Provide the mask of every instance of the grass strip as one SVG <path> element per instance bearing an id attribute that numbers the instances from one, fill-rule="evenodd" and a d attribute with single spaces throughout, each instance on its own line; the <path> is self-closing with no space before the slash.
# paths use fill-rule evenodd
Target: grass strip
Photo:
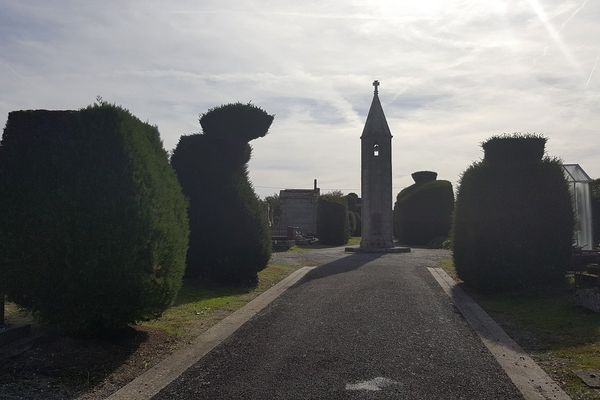
<path id="1" fill-rule="evenodd" d="M 591 312 L 576 305 L 574 299 L 574 287 L 567 286 L 562 288 L 522 291 L 498 294 L 484 294 L 465 287 L 468 292 L 493 319 L 497 321 L 514 340 L 531 355 L 538 364 L 575 400 L 600 399 L 600 391 L 587 387 L 572 371 L 587 369 L 600 370 L 600 314 Z M 455 279 L 458 279 L 451 258 L 442 261 L 439 266 Z"/>
<path id="2" fill-rule="evenodd" d="M 207 328 L 230 313 L 238 309 L 280 281 L 299 267 L 285 264 L 270 264 L 258 274 L 259 279 L 257 287 L 208 287 L 192 282 L 185 282 L 172 306 L 164 312 L 160 318 L 154 320 L 142 322 L 140 326 L 161 330 L 173 336 L 184 336 L 192 331 L 195 326 L 204 322 Z"/>

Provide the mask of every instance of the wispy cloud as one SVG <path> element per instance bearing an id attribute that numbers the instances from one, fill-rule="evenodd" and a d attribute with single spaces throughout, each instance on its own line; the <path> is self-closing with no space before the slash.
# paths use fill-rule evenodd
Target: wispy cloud
<path id="1" fill-rule="evenodd" d="M 591 81 L 593 75 L 597 67 L 600 60 L 600 56 L 598 56 L 597 55 L 596 60 L 591 70 L 588 78 L 585 85 L 586 89 L 588 87 Z"/>
<path id="2" fill-rule="evenodd" d="M 599 144 L 595 127 L 600 126 L 600 85 L 594 77 L 599 53 L 596 37 L 600 36 L 600 3 L 586 0 L 412 0 L 352 1 L 230 0 L 206 0 L 90 2 L 71 0 L 15 2 L 0 0 L 0 119 L 5 119 L 10 110 L 28 108 L 77 108 L 93 102 L 97 94 L 126 107 L 143 119 L 158 125 L 167 149 L 176 146 L 180 135 L 199 131 L 198 115 L 210 107 L 233 101 L 252 102 L 277 115 L 269 135 L 255 141 L 250 173 L 255 185 L 263 196 L 277 187 L 310 187 L 316 177 L 324 188 L 360 188 L 359 138 L 372 95 L 372 80 L 381 80 L 380 95 L 394 138 L 394 187 L 411 184 L 410 172 L 421 169 L 438 170 L 440 178 L 455 181 L 467 165 L 482 156 L 478 144 L 490 135 L 503 132 L 534 131 L 550 136 L 548 153 L 581 163 L 592 176 L 600 176 L 600 160 L 587 150 Z M 548 47 L 544 57 L 534 57 Z"/>
<path id="3" fill-rule="evenodd" d="M 576 72 L 581 73 L 581 67 L 580 65 L 571 52 L 569 48 L 561 36 L 560 32 L 555 27 L 551 20 L 549 18 L 539 0 L 527 0 L 533 11 L 537 16 L 539 20 L 547 31 L 550 38 L 560 50 L 567 61 Z"/>
<path id="4" fill-rule="evenodd" d="M 589 0 L 583 0 L 579 6 L 575 8 L 571 14 L 569 16 L 561 25 L 559 31 L 562 31 L 573 18 L 585 7 Z"/>

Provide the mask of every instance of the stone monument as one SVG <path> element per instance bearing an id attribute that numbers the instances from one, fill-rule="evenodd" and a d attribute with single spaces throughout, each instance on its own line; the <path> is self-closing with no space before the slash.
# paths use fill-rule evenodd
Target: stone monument
<path id="1" fill-rule="evenodd" d="M 289 189 L 281 190 L 279 196 L 281 203 L 281 217 L 279 225 L 273 232 L 277 235 L 282 235 L 287 234 L 287 227 L 299 227 L 304 235 L 316 235 L 317 231 L 317 207 L 320 190 L 317 186 L 317 181 L 315 178 L 313 189 Z"/>
<path id="2" fill-rule="evenodd" d="M 378 96 L 379 80 L 373 81 L 374 95 L 368 114 L 361 138 L 361 185 L 362 207 L 362 227 L 360 248 L 347 248 L 348 251 L 379 252 L 409 252 L 409 248 L 394 247 L 393 234 L 392 191 L 392 136 Z"/>

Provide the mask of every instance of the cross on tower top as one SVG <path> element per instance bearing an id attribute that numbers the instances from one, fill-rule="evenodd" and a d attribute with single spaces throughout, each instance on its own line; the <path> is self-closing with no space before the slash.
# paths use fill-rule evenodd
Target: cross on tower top
<path id="1" fill-rule="evenodd" d="M 380 84 L 378 80 L 375 80 L 373 83 L 374 89 L 374 93 L 377 94 L 378 94 L 378 87 Z"/>

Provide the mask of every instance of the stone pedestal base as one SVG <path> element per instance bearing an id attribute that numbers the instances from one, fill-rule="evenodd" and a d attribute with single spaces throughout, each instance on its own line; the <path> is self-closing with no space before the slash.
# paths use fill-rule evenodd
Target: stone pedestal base
<path id="1" fill-rule="evenodd" d="M 411 252 L 411 249 L 407 247 L 402 247 L 394 246 L 396 247 L 380 248 L 375 248 L 353 247 L 346 247 L 344 252 L 363 253 L 404 253 Z"/>

